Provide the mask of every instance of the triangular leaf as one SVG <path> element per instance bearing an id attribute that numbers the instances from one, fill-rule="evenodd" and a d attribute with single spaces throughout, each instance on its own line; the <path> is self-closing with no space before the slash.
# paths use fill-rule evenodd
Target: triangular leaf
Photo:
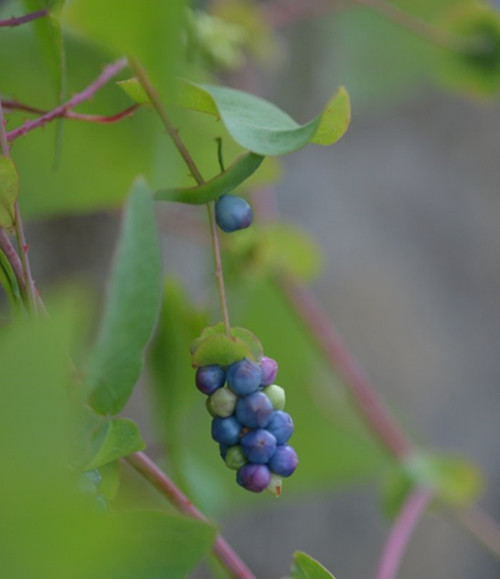
<path id="1" fill-rule="evenodd" d="M 90 367 L 88 379 L 92 407 L 102 414 L 118 412 L 125 404 L 141 372 L 144 350 L 150 338 L 157 319 L 161 298 L 161 266 L 159 244 L 154 212 L 154 203 L 149 189 L 144 180 L 137 180 L 126 205 L 119 247 L 99 333 Z"/>
<path id="2" fill-rule="evenodd" d="M 292 579 L 335 579 L 331 573 L 317 561 L 306 554 L 302 552 L 296 552 L 294 555 L 294 560 L 292 568 Z"/>

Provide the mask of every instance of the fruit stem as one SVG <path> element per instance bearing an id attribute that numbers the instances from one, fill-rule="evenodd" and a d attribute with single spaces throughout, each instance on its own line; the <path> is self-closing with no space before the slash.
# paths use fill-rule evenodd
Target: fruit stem
<path id="1" fill-rule="evenodd" d="M 140 474 L 147 480 L 181 512 L 192 517 L 205 522 L 210 522 L 175 485 L 163 471 L 143 452 L 137 452 L 124 459 Z M 213 548 L 214 555 L 234 579 L 256 579 L 254 575 L 221 535 L 218 533 Z"/>
<path id="2" fill-rule="evenodd" d="M 166 111 L 162 103 L 145 70 L 136 59 L 130 58 L 129 62 L 136 76 L 144 90 L 148 96 L 155 110 L 162 121 L 167 132 L 196 182 L 199 186 L 205 182 L 197 166 Z M 223 273 L 220 245 L 215 218 L 214 203 L 207 203 L 207 207 L 215 269 L 214 273 L 216 281 L 223 320 L 226 336 L 231 337 L 230 325 Z"/>
<path id="3" fill-rule="evenodd" d="M 417 487 L 408 497 L 401 509 L 392 528 L 384 548 L 379 564 L 376 579 L 395 579 L 404 554 L 413 532 L 433 496 L 433 492 L 428 488 Z"/>

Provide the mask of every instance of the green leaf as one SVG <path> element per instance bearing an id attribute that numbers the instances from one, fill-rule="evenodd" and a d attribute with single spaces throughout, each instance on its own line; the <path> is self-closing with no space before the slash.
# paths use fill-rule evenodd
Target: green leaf
<path id="1" fill-rule="evenodd" d="M 478 3 L 470 3 L 451 8 L 448 15 L 441 25 L 446 27 L 454 36 L 479 44 L 477 49 L 472 48 L 467 51 L 450 50 L 446 52 L 438 63 L 437 75 L 445 87 L 461 91 L 476 97 L 488 98 L 497 95 L 500 88 L 500 15 L 494 7 L 486 4 Z"/>
<path id="2" fill-rule="evenodd" d="M 133 511 L 116 513 L 108 518 L 109 535 L 117 534 L 120 539 L 120 556 L 109 557 L 108 568 L 100 569 L 98 579 L 107 577 L 125 579 L 143 577 L 150 579 L 179 579 L 185 576 L 196 567 L 203 556 L 207 554 L 216 537 L 215 528 L 202 521 L 154 511 Z"/>
<path id="3" fill-rule="evenodd" d="M 15 166 L 11 158 L 7 157 L 0 157 L 0 227 L 9 229 L 15 224 L 15 213 L 14 206 L 19 193 L 19 177 Z"/>
<path id="4" fill-rule="evenodd" d="M 120 464 L 118 460 L 106 464 L 99 467 L 99 472 L 102 478 L 99 488 L 99 493 L 105 497 L 108 501 L 113 500 L 116 496 L 119 488 L 120 480 Z"/>
<path id="5" fill-rule="evenodd" d="M 323 145 L 330 145 L 340 139 L 346 131 L 350 121 L 350 109 L 348 93 L 342 86 L 328 103 L 322 113 L 306 124 L 300 126 L 287 114 L 272 103 L 254 95 L 225 87 L 209 85 L 197 85 L 192 83 L 182 106 L 211 114 L 217 113 L 235 141 L 243 147 L 260 155 L 283 155 L 300 149 L 310 142 Z"/>
<path id="6" fill-rule="evenodd" d="M 37 19 L 34 23 L 42 52 L 47 63 L 52 77 L 58 102 L 61 102 L 64 97 L 66 82 L 66 74 L 64 44 L 60 22 L 60 13 L 64 4 L 64 0 L 24 0 L 24 4 L 28 10 L 33 11 L 48 8 L 49 12 L 47 16 Z"/>
<path id="7" fill-rule="evenodd" d="M 119 245 L 97 341 L 91 361 L 88 380 L 92 408 L 103 414 L 118 412 L 125 404 L 141 372 L 144 352 L 156 323 L 161 297 L 161 266 L 159 244 L 154 213 L 154 203 L 149 189 L 144 180 L 140 179 L 135 182 L 126 205 Z"/>
<path id="8" fill-rule="evenodd" d="M 155 193 L 154 198 L 158 200 L 171 201 L 197 205 L 207 203 L 216 199 L 222 195 L 227 194 L 232 192 L 249 178 L 259 167 L 265 157 L 250 152 L 236 160 L 227 170 L 201 185 L 190 188 L 180 188 L 161 190 Z"/>
<path id="9" fill-rule="evenodd" d="M 22 299 L 20 290 L 17 279 L 10 263 L 4 253 L 0 249 L 0 283 L 3 287 L 13 311 L 18 311 L 22 306 Z"/>
<path id="10" fill-rule="evenodd" d="M 90 441 L 91 447 L 91 454 L 89 459 L 81 470 L 89 470 L 106 465 L 145 448 L 145 444 L 141 437 L 137 424 L 131 420 L 122 418 L 114 419 L 99 417 L 101 422 L 98 428 L 92 432 Z"/>
<path id="11" fill-rule="evenodd" d="M 302 552 L 294 552 L 294 560 L 292 568 L 292 579 L 335 579 L 331 573 L 317 561 L 306 554 Z"/>
<path id="12" fill-rule="evenodd" d="M 145 91 L 143 87 L 135 77 L 128 79 L 115 82 L 130 98 L 138 104 L 144 105 L 145 104 L 151 104 L 149 97 Z"/>
<path id="13" fill-rule="evenodd" d="M 254 361 L 259 361 L 263 354 L 263 349 L 257 337 L 249 331 L 243 328 L 231 328 L 230 332 L 231 336 L 226 336 L 224 325 L 222 322 L 204 329 L 200 337 L 195 340 L 191 346 L 192 360 L 193 367 L 197 367 L 214 364 L 224 367 L 244 358 L 248 358 Z"/>

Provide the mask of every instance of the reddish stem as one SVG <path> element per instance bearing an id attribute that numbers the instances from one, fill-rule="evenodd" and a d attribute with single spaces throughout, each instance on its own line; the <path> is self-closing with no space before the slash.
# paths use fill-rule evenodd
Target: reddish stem
<path id="1" fill-rule="evenodd" d="M 117 61 L 107 66 L 99 77 L 85 89 L 66 102 L 36 119 L 25 123 L 21 126 L 7 133 L 7 139 L 11 141 L 24 134 L 39 127 L 43 126 L 48 122 L 65 116 L 67 112 L 75 107 L 79 104 L 93 97 L 96 92 L 126 67 L 128 63 L 126 58 L 122 58 Z"/>
<path id="2" fill-rule="evenodd" d="M 48 9 L 44 9 L 36 11 L 27 14 L 20 17 L 14 17 L 4 20 L 0 20 L 0 27 L 13 27 L 21 25 L 40 18 L 47 16 L 49 13 Z"/>
<path id="3" fill-rule="evenodd" d="M 325 354 L 332 368 L 342 377 L 354 398 L 360 412 L 373 432 L 384 446 L 399 460 L 405 460 L 412 452 L 413 446 L 404 433 L 394 421 L 392 417 L 380 400 L 373 385 L 346 346 L 328 318 L 326 313 L 315 298 L 311 291 L 288 275 L 283 274 L 278 279 L 280 286 L 307 328 Z"/>
<path id="4" fill-rule="evenodd" d="M 424 488 L 416 488 L 409 496 L 403 506 L 392 528 L 384 548 L 379 564 L 376 579 L 394 579 L 396 576 L 406 549 L 416 525 L 424 513 L 432 497 L 432 491 Z"/>
<path id="5" fill-rule="evenodd" d="M 13 270 L 17 280 L 20 290 L 24 293 L 26 288 L 21 261 L 18 255 L 7 234 L 4 229 L 0 228 L 0 248 L 3 252 L 7 258 Z"/>
<path id="6" fill-rule="evenodd" d="M 125 459 L 131 466 L 145 478 L 182 513 L 205 522 L 210 522 L 174 484 L 162 470 L 143 452 L 139 452 L 129 456 Z M 214 553 L 220 562 L 235 579 L 256 579 L 253 574 L 221 535 L 217 535 L 213 548 Z"/>

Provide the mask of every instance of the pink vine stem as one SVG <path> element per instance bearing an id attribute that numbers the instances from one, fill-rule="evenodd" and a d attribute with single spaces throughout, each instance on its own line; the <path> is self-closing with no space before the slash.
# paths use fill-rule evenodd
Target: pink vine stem
<path id="1" fill-rule="evenodd" d="M 426 509 L 433 495 L 432 491 L 418 486 L 408 497 L 401 510 L 391 530 L 380 560 L 378 569 L 376 579 L 394 579 L 396 576 L 408 544 L 415 528 Z"/>
<path id="2" fill-rule="evenodd" d="M 162 470 L 143 452 L 138 452 L 124 458 L 130 465 L 147 480 L 181 512 L 192 517 L 205 522 L 210 522 L 174 484 Z M 216 539 L 213 548 L 214 554 L 220 562 L 231 575 L 234 579 L 256 579 L 253 574 L 234 551 L 223 537 L 219 534 Z"/>
<path id="3" fill-rule="evenodd" d="M 28 121 L 19 127 L 8 132 L 6 136 L 8 141 L 12 141 L 30 131 L 42 126 L 55 119 L 63 117 L 67 114 L 68 110 L 72 109 L 81 103 L 93 97 L 95 93 L 126 67 L 128 64 L 127 58 L 122 58 L 105 67 L 100 76 L 86 88 L 61 105 L 33 120 Z"/>
<path id="4" fill-rule="evenodd" d="M 21 25 L 46 16 L 50 13 L 47 9 L 43 9 L 18 17 L 14 17 L 4 20 L 0 20 L 0 27 L 13 27 Z"/>

